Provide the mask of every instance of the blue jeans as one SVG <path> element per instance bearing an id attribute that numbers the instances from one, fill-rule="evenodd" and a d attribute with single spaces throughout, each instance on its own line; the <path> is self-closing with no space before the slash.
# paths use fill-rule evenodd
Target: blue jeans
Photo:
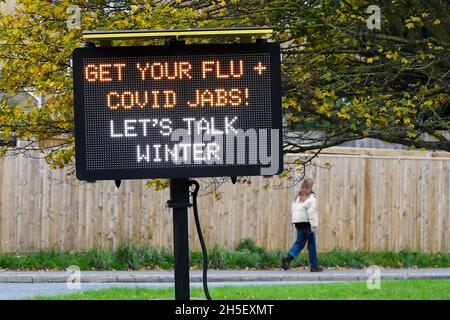
<path id="1" fill-rule="evenodd" d="M 311 267 L 318 267 L 318 263 L 317 259 L 316 248 L 315 234 L 311 230 L 311 228 L 301 228 L 296 226 L 297 233 L 297 237 L 295 242 L 289 252 L 289 256 L 290 255 L 295 258 L 303 249 L 307 241 L 308 247 L 309 259 Z"/>

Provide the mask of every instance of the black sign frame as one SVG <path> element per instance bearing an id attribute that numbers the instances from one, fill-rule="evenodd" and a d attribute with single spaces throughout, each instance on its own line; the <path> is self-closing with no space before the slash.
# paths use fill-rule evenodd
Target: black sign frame
<path id="1" fill-rule="evenodd" d="M 168 178 L 210 177 L 261 176 L 261 165 L 225 165 L 203 166 L 179 167 L 175 165 L 169 168 L 143 168 L 86 170 L 86 147 L 84 98 L 82 60 L 84 58 L 124 57 L 157 56 L 164 55 L 168 56 L 216 54 L 270 53 L 272 129 L 278 130 L 278 137 L 277 150 L 272 150 L 272 160 L 277 166 L 273 176 L 281 173 L 283 166 L 282 139 L 281 90 L 281 80 L 280 63 L 281 57 L 279 44 L 273 43 L 258 42 L 249 44 L 244 43 L 238 44 L 212 44 L 188 45 L 142 46 L 102 47 L 88 47 L 75 49 L 73 53 L 73 72 L 75 136 L 76 177 L 83 181 L 135 179 Z M 273 153 L 278 154 L 278 159 L 273 159 Z"/>

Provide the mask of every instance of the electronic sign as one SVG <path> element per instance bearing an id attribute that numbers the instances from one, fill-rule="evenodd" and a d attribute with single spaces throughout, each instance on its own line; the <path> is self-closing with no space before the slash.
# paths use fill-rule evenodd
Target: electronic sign
<path id="1" fill-rule="evenodd" d="M 282 168 L 280 73 L 280 46 L 273 43 L 255 43 L 248 44 L 180 45 L 133 47 L 88 47 L 75 49 L 73 55 L 76 173 L 79 180 L 102 180 L 267 175 L 279 174 Z"/>

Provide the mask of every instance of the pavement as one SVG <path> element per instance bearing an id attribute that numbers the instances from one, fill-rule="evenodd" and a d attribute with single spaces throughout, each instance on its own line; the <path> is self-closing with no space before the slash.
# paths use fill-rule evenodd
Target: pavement
<path id="1" fill-rule="evenodd" d="M 114 287 L 173 288 L 174 276 L 173 270 L 169 271 L 164 271 L 82 271 L 78 274 L 64 271 L 0 271 L 0 299 L 28 299 L 36 296 L 64 294 L 90 290 L 95 290 Z M 367 281 L 370 276 L 375 274 L 365 269 L 332 270 L 327 269 L 320 273 L 312 273 L 304 269 L 284 271 L 280 270 L 208 270 L 208 283 L 210 287 L 225 286 L 266 285 L 282 284 L 291 285 L 298 285 L 337 282 L 342 281 Z M 450 268 L 429 268 L 425 269 L 380 269 L 381 280 L 430 279 L 450 279 Z M 191 288 L 201 287 L 202 275 L 201 270 L 190 270 Z M 80 282 L 77 287 L 69 282 Z"/>

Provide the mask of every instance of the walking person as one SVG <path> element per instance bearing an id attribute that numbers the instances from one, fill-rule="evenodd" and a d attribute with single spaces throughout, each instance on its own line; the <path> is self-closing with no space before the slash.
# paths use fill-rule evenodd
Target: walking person
<path id="1" fill-rule="evenodd" d="M 317 199 L 312 190 L 313 182 L 310 178 L 305 178 L 302 183 L 297 197 L 293 203 L 291 208 L 292 212 L 292 222 L 295 226 L 297 233 L 297 237 L 295 242 L 287 255 L 282 258 L 282 263 L 281 267 L 285 270 L 289 270 L 289 264 L 303 249 L 306 243 L 308 248 L 310 267 L 310 272 L 322 272 L 323 270 L 318 264 L 316 250 L 316 237 L 318 226 Z"/>

